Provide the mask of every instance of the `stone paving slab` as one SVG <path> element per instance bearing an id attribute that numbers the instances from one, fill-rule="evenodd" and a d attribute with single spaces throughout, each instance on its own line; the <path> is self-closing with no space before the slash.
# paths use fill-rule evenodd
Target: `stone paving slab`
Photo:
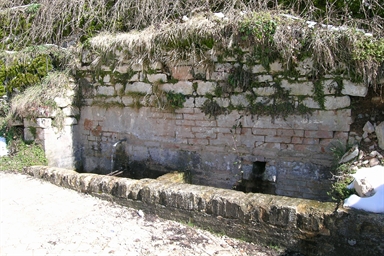
<path id="1" fill-rule="evenodd" d="M 154 215 L 144 214 L 140 211 L 122 206 L 71 190 L 56 186 L 50 183 L 25 175 L 14 173 L 0 172 L 0 255 L 122 255 L 247 255 L 279 255 L 278 251 L 218 235 L 175 222 L 161 219 Z"/>

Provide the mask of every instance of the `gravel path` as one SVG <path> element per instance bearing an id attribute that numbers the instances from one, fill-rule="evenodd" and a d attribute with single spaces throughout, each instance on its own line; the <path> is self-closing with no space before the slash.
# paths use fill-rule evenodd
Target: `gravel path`
<path id="1" fill-rule="evenodd" d="M 218 236 L 205 231 L 175 222 L 162 219 L 154 215 L 144 214 L 140 211 L 120 206 L 116 204 L 54 185 L 25 175 L 12 173 L 0 172 L 0 255 L 146 255 L 279 255 L 279 253 L 271 249 L 240 241 L 223 236 Z"/>

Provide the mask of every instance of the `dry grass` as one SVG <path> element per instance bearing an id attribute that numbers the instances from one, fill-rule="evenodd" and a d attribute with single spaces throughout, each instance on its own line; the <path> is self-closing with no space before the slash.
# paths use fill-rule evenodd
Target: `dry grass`
<path id="1" fill-rule="evenodd" d="M 384 15 L 383 6 L 379 0 L 364 1 L 367 5 L 361 4 L 357 18 L 349 18 L 352 11 L 356 12 L 356 7 L 345 5 L 340 6 L 341 0 L 328 4 L 321 10 L 316 8 L 313 0 L 278 1 L 274 0 L 163 0 L 74 0 L 37 0 L 32 4 L 25 4 L 31 1 L 17 0 L 0 0 L 0 16 L 6 17 L 10 21 L 9 24 L 3 24 L 3 29 L 8 35 L 2 40 L 9 40 L 18 39 L 13 41 L 19 48 L 29 43 L 39 44 L 50 43 L 65 45 L 78 41 L 83 36 L 87 37 L 103 31 L 115 32 L 127 32 L 133 29 L 142 29 L 164 23 L 177 22 L 185 15 L 191 18 L 195 13 L 208 12 L 222 12 L 226 14 L 231 13 L 236 10 L 247 11 L 262 11 L 271 10 L 279 12 L 289 12 L 310 20 L 314 20 L 325 24 L 350 25 L 364 28 L 379 36 L 384 34 Z M 23 22 L 21 17 L 31 25 L 22 29 Z"/>
<path id="2" fill-rule="evenodd" d="M 311 26 L 303 19 L 283 16 L 275 12 L 248 13 L 242 15 L 235 11 L 221 19 L 210 13 L 198 14 L 192 17 L 188 21 L 181 23 L 166 23 L 155 26 L 151 26 L 143 30 L 117 34 L 105 33 L 99 35 L 89 40 L 91 48 L 100 52 L 114 52 L 118 49 L 127 50 L 131 63 L 148 63 L 158 61 L 165 63 L 174 63 L 185 60 L 198 64 L 209 62 L 214 54 L 244 46 L 248 42 L 252 47 L 256 44 L 266 44 L 267 49 L 278 52 L 280 58 L 287 66 L 296 64 L 305 52 L 309 53 L 315 62 L 317 74 L 322 74 L 335 71 L 341 68 L 346 68 L 349 73 L 362 76 L 367 83 L 376 86 L 379 76 L 379 71 L 383 65 L 383 59 L 373 52 L 365 55 L 358 51 L 365 51 L 366 42 L 380 42 L 380 38 L 368 36 L 354 28 L 330 26 L 322 24 Z M 269 35 L 261 31 L 268 17 L 276 25 L 275 30 Z M 248 24 L 249 28 L 255 35 L 251 35 L 248 41 L 244 41 L 242 31 L 244 24 Z M 272 35 L 272 43 L 265 39 Z"/>
<path id="3" fill-rule="evenodd" d="M 68 89 L 70 88 L 70 84 L 73 83 L 68 73 L 60 72 L 54 72 L 49 74 L 42 82 L 42 83 L 34 86 L 28 87 L 22 94 L 18 94 L 12 98 L 11 103 L 10 113 L 9 114 L 15 118 L 30 117 L 28 118 L 37 117 L 45 117 L 49 113 L 57 113 L 58 108 L 55 102 L 55 97 L 65 97 Z"/>

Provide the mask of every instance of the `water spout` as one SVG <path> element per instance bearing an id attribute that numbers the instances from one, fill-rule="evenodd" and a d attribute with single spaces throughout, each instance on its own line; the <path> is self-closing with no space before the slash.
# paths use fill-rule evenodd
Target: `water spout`
<path id="1" fill-rule="evenodd" d="M 111 175 L 113 173 L 114 169 L 114 158 L 116 151 L 116 147 L 121 143 L 127 141 L 127 139 L 125 138 L 123 139 L 122 139 L 118 141 L 112 145 L 111 163 L 111 170 L 109 175 Z"/>

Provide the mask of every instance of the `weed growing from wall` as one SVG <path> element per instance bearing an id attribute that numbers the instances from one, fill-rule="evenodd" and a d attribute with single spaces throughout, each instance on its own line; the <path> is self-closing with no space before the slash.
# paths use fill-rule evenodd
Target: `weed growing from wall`
<path id="1" fill-rule="evenodd" d="M 338 163 L 342 157 L 352 146 L 345 147 L 342 143 L 339 142 L 332 147 L 331 150 L 333 154 L 335 163 L 334 164 L 334 170 L 332 173 L 333 178 L 333 183 L 331 189 L 327 194 L 335 201 L 340 202 L 347 198 L 351 195 L 355 193 L 354 189 L 348 189 L 347 186 L 353 181 L 353 177 L 350 175 L 356 173 L 351 167 L 351 163 L 344 163 L 340 164 Z"/>
<path id="2" fill-rule="evenodd" d="M 186 100 L 186 96 L 180 93 L 176 93 L 171 91 L 170 92 L 166 92 L 167 106 L 168 109 L 174 110 L 178 109 L 183 108 L 183 104 L 184 104 Z"/>
<path id="3" fill-rule="evenodd" d="M 200 108 L 202 112 L 206 115 L 210 117 L 216 117 L 223 114 L 227 112 L 226 108 L 220 106 L 215 100 L 211 99 L 207 99 L 203 104 L 201 108 Z"/>

